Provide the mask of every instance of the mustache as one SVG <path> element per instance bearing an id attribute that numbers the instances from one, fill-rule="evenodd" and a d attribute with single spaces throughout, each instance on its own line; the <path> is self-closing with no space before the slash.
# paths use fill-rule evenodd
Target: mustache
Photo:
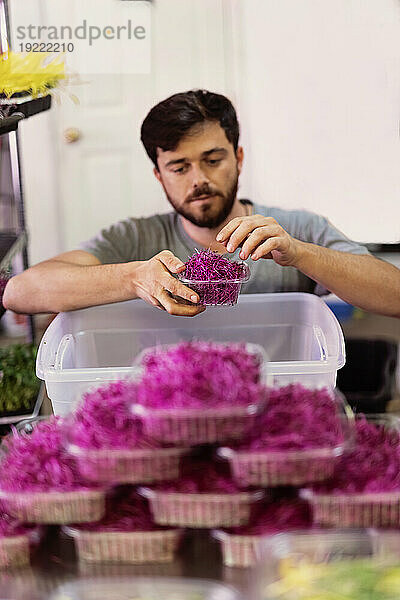
<path id="1" fill-rule="evenodd" d="M 186 201 L 189 202 L 198 198 L 202 196 L 221 195 L 220 191 L 214 190 L 213 190 L 206 184 L 199 188 L 198 188 L 191 194 L 186 198 Z"/>

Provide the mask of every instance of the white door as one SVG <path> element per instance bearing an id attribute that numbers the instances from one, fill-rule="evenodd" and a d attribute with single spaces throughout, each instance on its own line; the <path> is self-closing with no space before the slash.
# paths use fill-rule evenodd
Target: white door
<path id="1" fill-rule="evenodd" d="M 225 0 L 159 0 L 146 3 L 151 13 L 151 70 L 149 74 L 126 75 L 82 75 L 83 84 L 69 88 L 79 99 L 78 106 L 63 94 L 60 106 L 54 106 L 46 120 L 50 135 L 45 135 L 45 116 L 40 116 L 24 124 L 25 174 L 31 228 L 31 239 L 33 262 L 54 254 L 53 248 L 47 247 L 42 226 L 35 212 L 35 206 L 39 206 L 43 215 L 43 195 L 48 196 L 48 210 L 53 211 L 59 238 L 57 251 L 73 249 L 79 242 L 92 236 L 101 228 L 128 216 L 138 216 L 167 211 L 169 207 L 152 173 L 152 166 L 140 142 L 140 125 L 150 108 L 158 101 L 175 92 L 201 87 L 229 93 L 230 80 L 226 75 L 226 62 L 230 60 L 226 55 L 224 44 L 224 16 L 227 4 Z M 29 0 L 38 5 L 40 22 L 50 25 L 54 19 L 61 20 L 56 0 Z M 43 168 L 43 160 L 55 177 L 50 191 L 46 176 L 38 174 Z M 25 0 L 11 0 L 11 8 L 16 12 L 26 8 Z M 69 11 L 79 11 L 80 0 L 69 0 Z M 32 151 L 38 139 L 42 139 L 40 156 Z M 124 0 L 124 4 L 133 6 L 136 2 Z M 109 0 L 116 5 L 122 0 Z M 41 188 L 37 183 L 37 177 L 41 178 Z M 30 186 L 34 192 L 30 195 Z"/>

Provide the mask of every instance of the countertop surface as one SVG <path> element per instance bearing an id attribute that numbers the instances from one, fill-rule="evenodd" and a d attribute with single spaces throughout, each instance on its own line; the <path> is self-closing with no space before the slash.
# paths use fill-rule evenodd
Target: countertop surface
<path id="1" fill-rule="evenodd" d="M 174 562 L 161 564 L 125 565 L 98 563 L 86 563 L 77 561 L 73 542 L 56 528 L 50 528 L 33 556 L 31 566 L 12 570 L 0 570 L 0 600 L 66 600 L 66 596 L 59 596 L 55 592 L 62 585 L 78 579 L 90 579 L 103 577 L 119 579 L 131 576 L 201 578 L 221 581 L 235 587 L 245 593 L 250 583 L 250 570 L 224 567 L 218 543 L 212 539 L 208 530 L 188 532 L 183 543 L 179 555 Z M 95 600 L 110 600 L 105 595 Z M 81 600 L 78 596 L 68 600 Z"/>

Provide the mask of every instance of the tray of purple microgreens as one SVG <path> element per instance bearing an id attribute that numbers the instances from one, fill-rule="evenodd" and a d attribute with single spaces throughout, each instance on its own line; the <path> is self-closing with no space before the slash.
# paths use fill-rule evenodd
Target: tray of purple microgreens
<path id="1" fill-rule="evenodd" d="M 31 552 L 40 540 L 42 531 L 40 527 L 25 525 L 9 515 L 5 510 L 4 505 L 0 502 L 0 569 L 19 567 L 29 564 Z"/>
<path id="2" fill-rule="evenodd" d="M 96 483 L 92 483 L 82 478 L 75 461 L 65 450 L 65 423 L 61 418 L 53 417 L 49 419 L 38 420 L 31 433 L 14 430 L 3 442 L 1 448 L 2 457 L 0 467 L 0 499 L 5 509 L 9 514 L 22 522 L 31 523 L 62 524 L 72 522 L 82 522 L 100 519 L 105 512 L 105 489 Z"/>
<path id="3" fill-rule="evenodd" d="M 142 419 L 132 413 L 131 404 L 137 401 L 137 383 L 133 381 L 116 381 L 86 393 L 78 407 L 68 420 L 66 431 L 67 450 L 74 458 L 81 476 L 92 482 L 101 482 L 105 484 L 142 484 L 175 479 L 179 476 L 182 456 L 187 453 L 187 448 L 166 447 L 145 435 Z"/>
<path id="4" fill-rule="evenodd" d="M 330 480 L 313 485 L 301 490 L 301 496 L 309 501 L 313 509 L 315 523 L 322 526 L 339 527 L 400 527 L 400 418 L 390 414 L 374 415 L 366 415 L 358 414 L 355 422 L 356 436 L 354 449 L 341 457 Z"/>
<path id="5" fill-rule="evenodd" d="M 171 562 L 179 548 L 183 535 L 183 530 L 178 528 L 164 527 L 155 524 L 149 509 L 147 501 L 137 494 L 134 488 L 121 487 L 114 490 L 107 500 L 106 514 L 100 521 L 78 525 L 64 526 L 63 531 L 74 539 L 79 560 L 86 562 L 137 563 L 141 564 L 156 562 L 160 563 Z"/>
<path id="6" fill-rule="evenodd" d="M 256 489 L 245 491 L 241 490 L 230 477 L 229 470 L 222 463 L 192 457 L 185 460 L 181 477 L 177 481 L 150 487 L 142 487 L 138 489 L 139 493 L 149 501 L 154 520 L 158 525 L 200 528 L 227 527 L 246 525 L 251 521 L 257 503 L 267 495 L 264 490 Z"/>
<path id="7" fill-rule="evenodd" d="M 318 389 L 309 389 L 299 384 L 292 384 L 285 387 L 269 390 L 268 401 L 264 411 L 259 416 L 255 426 L 245 441 L 219 449 L 218 454 L 229 461 L 235 481 L 242 487 L 254 486 L 271 487 L 286 485 L 300 486 L 310 482 L 323 481 L 330 478 L 341 455 L 349 449 L 353 441 L 354 426 L 353 415 L 342 395 L 328 388 Z"/>
<path id="8" fill-rule="evenodd" d="M 220 542 L 224 565 L 231 567 L 244 567 L 255 566 L 260 558 L 260 553 L 264 542 L 267 537 L 294 530 L 306 530 L 312 526 L 312 516 L 309 504 L 304 500 L 300 499 L 294 494 L 289 494 L 285 497 L 259 503 L 251 523 L 246 526 L 233 527 L 225 529 L 218 529 L 213 531 L 213 536 Z"/>
<path id="9" fill-rule="evenodd" d="M 196 250 L 185 264 L 185 270 L 178 276 L 181 282 L 197 293 L 199 297 L 199 304 L 207 306 L 233 306 L 237 303 L 242 284 L 248 281 L 250 277 L 250 270 L 246 263 L 239 261 L 233 261 L 220 254 L 209 249 L 203 250 Z"/>
<path id="10" fill-rule="evenodd" d="M 179 343 L 175 345 L 158 346 L 146 350 L 135 360 L 135 365 L 141 367 L 142 372 L 136 388 L 136 400 L 133 404 L 133 412 L 142 419 L 145 434 L 157 442 L 188 446 L 242 439 L 254 425 L 267 400 L 265 367 L 266 357 L 262 348 L 252 344 L 193 341 Z"/>

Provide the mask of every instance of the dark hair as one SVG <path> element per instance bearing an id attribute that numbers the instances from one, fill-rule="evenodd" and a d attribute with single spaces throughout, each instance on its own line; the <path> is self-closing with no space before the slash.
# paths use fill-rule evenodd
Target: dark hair
<path id="1" fill-rule="evenodd" d="M 174 150 L 182 139 L 193 126 L 208 121 L 217 121 L 224 130 L 227 138 L 237 152 L 239 136 L 239 125 L 235 109 L 229 99 L 222 95 L 203 90 L 193 90 L 175 94 L 153 107 L 144 120 L 141 129 L 141 140 L 148 155 L 157 168 L 157 147 L 165 151 Z"/>

